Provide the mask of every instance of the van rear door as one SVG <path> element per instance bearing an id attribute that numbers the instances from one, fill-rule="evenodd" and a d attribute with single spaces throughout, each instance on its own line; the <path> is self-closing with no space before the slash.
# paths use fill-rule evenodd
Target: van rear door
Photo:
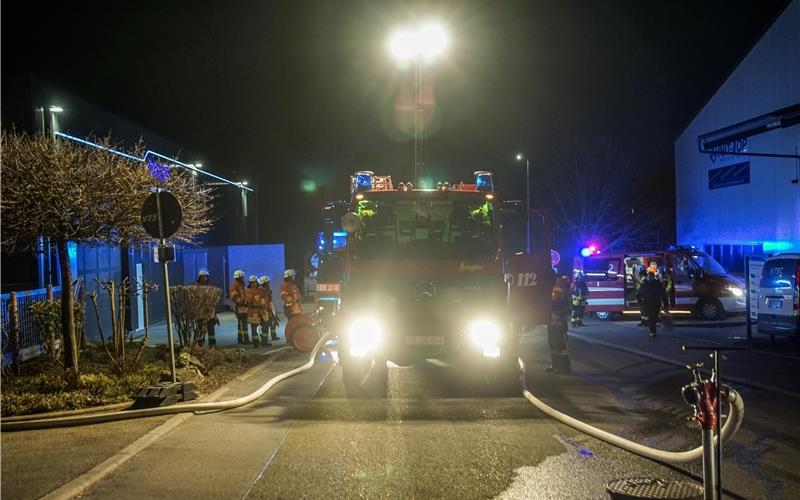
<path id="1" fill-rule="evenodd" d="M 793 258 L 779 259 L 765 261 L 760 284 L 760 297 L 759 310 L 768 315 L 792 316 L 795 312 L 796 297 L 798 284 L 797 279 L 799 260 Z"/>

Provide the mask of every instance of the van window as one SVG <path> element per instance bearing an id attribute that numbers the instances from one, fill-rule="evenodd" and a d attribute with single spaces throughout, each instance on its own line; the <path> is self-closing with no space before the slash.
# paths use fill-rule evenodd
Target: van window
<path id="1" fill-rule="evenodd" d="M 776 259 L 765 262 L 762 272 L 760 287 L 765 288 L 789 289 L 790 290 L 794 289 L 796 285 L 796 274 L 799 261 L 794 259 Z"/>
<path id="2" fill-rule="evenodd" d="M 598 258 L 584 259 L 584 273 L 587 279 L 593 281 L 616 280 L 620 272 L 620 258 L 604 258 L 600 257 Z"/>
<path id="3" fill-rule="evenodd" d="M 705 273 L 714 275 L 723 276 L 728 274 L 726 270 L 711 256 L 705 252 L 699 251 L 695 251 L 690 254 L 692 259 Z"/>

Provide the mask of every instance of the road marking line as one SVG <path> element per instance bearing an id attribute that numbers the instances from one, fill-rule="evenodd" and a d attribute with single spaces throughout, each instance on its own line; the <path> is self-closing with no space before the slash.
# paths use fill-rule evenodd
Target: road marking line
<path id="1" fill-rule="evenodd" d="M 114 455 L 73 480 L 42 497 L 42 500 L 66 500 L 74 498 L 80 495 L 90 487 L 108 475 L 185 421 L 192 417 L 195 413 L 182 413 L 172 417 L 164 423 L 150 431 Z M 216 401 L 218 397 L 229 390 L 229 383 L 205 397 L 201 401 Z M 244 376 L 250 376 L 259 370 L 272 364 L 279 356 L 256 365 L 246 372 Z"/>

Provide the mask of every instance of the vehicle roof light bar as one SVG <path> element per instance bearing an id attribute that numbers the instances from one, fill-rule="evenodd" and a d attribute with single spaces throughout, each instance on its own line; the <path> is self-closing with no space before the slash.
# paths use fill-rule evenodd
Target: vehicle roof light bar
<path id="1" fill-rule="evenodd" d="M 65 139 L 98 149 L 104 150 L 116 155 L 130 159 L 138 162 L 147 163 L 149 157 L 153 156 L 161 159 L 171 164 L 177 165 L 194 173 L 201 174 L 218 180 L 226 184 L 232 185 L 254 193 L 254 189 L 246 186 L 239 182 L 235 182 L 205 170 L 198 168 L 193 165 L 184 163 L 180 161 L 161 154 L 155 151 L 149 150 L 145 152 L 144 156 L 140 158 L 115 149 L 109 148 L 96 143 L 61 132 L 57 131 L 53 134 Z"/>

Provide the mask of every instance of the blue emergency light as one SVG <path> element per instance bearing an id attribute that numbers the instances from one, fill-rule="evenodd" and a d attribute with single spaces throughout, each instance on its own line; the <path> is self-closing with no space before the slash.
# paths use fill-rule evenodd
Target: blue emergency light
<path id="1" fill-rule="evenodd" d="M 365 191 L 371 191 L 373 186 L 373 177 L 374 173 L 371 171 L 358 171 L 355 175 L 356 182 L 355 189 L 356 192 Z"/>
<path id="2" fill-rule="evenodd" d="M 483 192 L 494 192 L 493 183 L 493 176 L 492 172 L 488 171 L 476 171 L 474 173 L 476 180 L 476 190 Z"/>

